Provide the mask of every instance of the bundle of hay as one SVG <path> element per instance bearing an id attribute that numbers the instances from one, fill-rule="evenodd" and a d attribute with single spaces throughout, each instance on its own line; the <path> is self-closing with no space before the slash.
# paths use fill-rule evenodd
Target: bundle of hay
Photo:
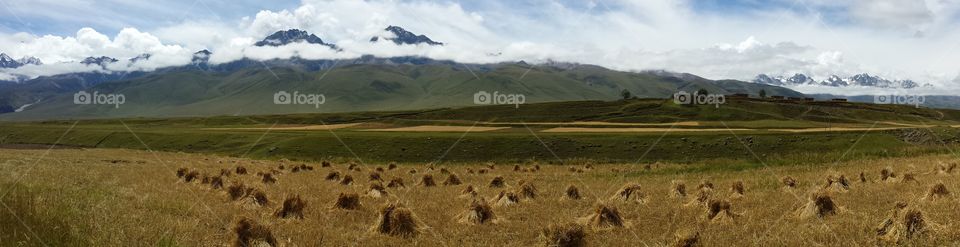
<path id="1" fill-rule="evenodd" d="M 823 187 L 826 191 L 837 192 L 841 193 L 849 191 L 850 183 L 845 177 L 844 175 L 839 175 L 837 176 L 833 175 L 829 175 L 826 180 L 826 182 Z"/>
<path id="2" fill-rule="evenodd" d="M 469 174 L 473 174 L 476 172 L 471 168 L 466 168 L 467 173 Z"/>
<path id="3" fill-rule="evenodd" d="M 797 180 L 789 176 L 784 176 L 781 180 L 785 187 L 791 189 L 796 187 L 797 185 Z"/>
<path id="4" fill-rule="evenodd" d="M 321 164 L 321 168 L 326 168 L 331 167 L 331 163 L 328 161 L 322 161 Z"/>
<path id="5" fill-rule="evenodd" d="M 393 170 L 397 168 L 397 165 L 394 163 L 389 163 L 388 166 L 388 170 Z"/>
<path id="6" fill-rule="evenodd" d="M 859 175 L 859 178 L 861 183 L 866 183 L 870 181 L 866 178 L 866 176 L 864 172 L 863 173 L 862 171 Z"/>
<path id="7" fill-rule="evenodd" d="M 404 182 L 402 178 L 393 178 L 387 185 L 388 188 L 405 188 L 405 186 Z"/>
<path id="8" fill-rule="evenodd" d="M 520 172 L 522 170 L 520 166 L 518 165 L 514 165 L 513 170 L 515 172 Z"/>
<path id="9" fill-rule="evenodd" d="M 675 247 L 691 247 L 698 246 L 700 235 L 698 231 L 688 230 L 684 230 L 676 233 L 675 236 L 675 240 L 672 246 Z"/>
<path id="10" fill-rule="evenodd" d="M 450 174 L 449 170 L 448 170 L 445 168 L 440 168 L 440 173 L 443 174 Z"/>
<path id="11" fill-rule="evenodd" d="M 331 181 L 335 181 L 339 180 L 341 175 L 340 174 L 338 171 L 331 171 L 326 175 L 325 180 Z"/>
<path id="12" fill-rule="evenodd" d="M 705 188 L 708 188 L 712 190 L 715 189 L 714 185 L 713 183 L 706 180 L 703 180 L 697 187 L 698 190 Z"/>
<path id="13" fill-rule="evenodd" d="M 284 170 L 285 168 L 286 167 L 282 164 L 278 165 L 278 167 L 279 170 Z"/>
<path id="14" fill-rule="evenodd" d="M 245 167 L 241 166 L 237 166 L 235 169 L 235 173 L 241 175 L 247 174 L 247 169 Z"/>
<path id="15" fill-rule="evenodd" d="M 625 185 L 614 195 L 609 199 L 611 200 L 627 202 L 646 203 L 646 195 L 642 192 L 639 184 L 632 183 Z"/>
<path id="16" fill-rule="evenodd" d="M 389 203 L 380 208 L 378 220 L 372 228 L 371 231 L 385 235 L 394 236 L 405 238 L 409 238 L 416 237 L 420 231 L 420 227 L 417 219 L 410 210 L 397 203 Z"/>
<path id="17" fill-rule="evenodd" d="M 899 202 L 891 212 L 889 217 L 880 224 L 876 230 L 879 241 L 897 244 L 902 244 L 904 241 L 921 237 L 940 227 L 932 223 L 927 222 L 922 211 L 917 208 L 910 207 L 905 203 Z"/>
<path id="18" fill-rule="evenodd" d="M 417 184 L 424 187 L 431 187 L 436 186 L 436 182 L 434 180 L 432 175 L 428 174 L 424 174 L 421 178 L 420 182 Z"/>
<path id="19" fill-rule="evenodd" d="M 710 200 L 714 198 L 714 192 L 712 189 L 704 187 L 704 188 L 699 189 L 695 197 L 694 197 L 686 204 L 683 206 L 709 206 Z"/>
<path id="20" fill-rule="evenodd" d="M 312 171 L 314 169 L 313 166 L 309 166 L 305 164 L 301 164 L 301 167 L 300 165 L 301 170 L 310 171 Z"/>
<path id="21" fill-rule="evenodd" d="M 386 190 L 382 184 L 378 182 L 374 183 L 371 183 L 368 190 L 367 195 L 368 196 L 374 198 L 379 198 L 388 194 Z"/>
<path id="22" fill-rule="evenodd" d="M 476 225 L 490 223 L 495 223 L 497 219 L 491 207 L 485 201 L 481 200 L 473 200 L 465 212 L 461 213 L 458 217 L 458 222 L 466 224 L 474 224 Z"/>
<path id="23" fill-rule="evenodd" d="M 188 170 L 187 168 L 180 168 L 176 171 L 176 175 L 178 178 L 182 178 L 187 174 Z"/>
<path id="24" fill-rule="evenodd" d="M 377 172 L 371 172 L 369 175 L 369 181 L 381 181 L 382 183 L 383 179 L 381 178 L 381 174 Z"/>
<path id="25" fill-rule="evenodd" d="M 209 184 L 211 177 L 209 175 L 205 174 L 202 175 L 201 184 Z"/>
<path id="26" fill-rule="evenodd" d="M 307 203 L 301 199 L 297 194 L 295 196 L 285 199 L 280 209 L 274 213 L 274 216 L 280 218 L 291 218 L 302 219 L 304 218 L 303 211 Z"/>
<path id="27" fill-rule="evenodd" d="M 223 187 L 223 182 L 224 184 L 223 178 L 220 176 L 215 177 L 211 178 L 209 183 L 211 187 L 211 189 L 219 189 Z"/>
<path id="28" fill-rule="evenodd" d="M 275 179 L 271 173 L 266 173 L 262 175 L 262 182 L 266 184 L 271 184 L 276 183 L 277 180 Z"/>
<path id="29" fill-rule="evenodd" d="M 233 230 L 236 235 L 233 245 L 235 247 L 250 247 L 254 246 L 261 247 L 270 247 L 277 246 L 277 242 L 270 230 L 266 227 L 257 223 L 250 219 L 242 218 L 235 225 Z"/>
<path id="30" fill-rule="evenodd" d="M 479 174 L 486 174 L 487 172 L 487 170 L 485 169 L 480 169 L 476 172 Z"/>
<path id="31" fill-rule="evenodd" d="M 232 201 L 235 201 L 240 199 L 246 196 L 246 190 L 245 186 L 241 183 L 235 183 L 237 184 L 233 184 L 227 188 L 227 193 L 229 197 Z"/>
<path id="32" fill-rule="evenodd" d="M 881 181 L 888 181 L 888 179 L 895 178 L 896 178 L 896 175 L 891 167 L 887 167 L 887 168 L 882 169 L 880 173 L 881 177 Z"/>
<path id="33" fill-rule="evenodd" d="M 463 198 L 469 197 L 472 198 L 477 196 L 479 194 L 478 193 L 472 185 L 467 185 L 462 191 L 461 189 L 461 193 L 460 197 Z"/>
<path id="34" fill-rule="evenodd" d="M 552 224 L 546 228 L 542 229 L 540 233 L 540 237 L 542 240 L 543 246 L 554 247 L 582 247 L 587 246 L 586 241 L 586 233 L 582 225 L 574 223 L 568 223 L 566 224 Z"/>
<path id="35" fill-rule="evenodd" d="M 360 196 L 356 193 L 343 193 L 341 192 L 332 207 L 333 209 L 337 209 L 354 210 L 359 209 L 361 205 L 360 200 Z"/>
<path id="36" fill-rule="evenodd" d="M 797 212 L 799 218 L 803 219 L 815 217 L 818 218 L 823 218 L 827 216 L 838 214 L 839 209 L 829 194 L 818 191 L 810 194 L 808 202 L 800 208 Z"/>
<path id="37" fill-rule="evenodd" d="M 573 185 L 569 185 L 566 189 L 564 193 L 563 199 L 572 200 L 580 200 L 582 197 L 577 187 Z"/>
<path id="38" fill-rule="evenodd" d="M 534 165 L 534 170 L 536 171 L 540 171 L 540 169 L 541 169 L 539 165 Z"/>
<path id="39" fill-rule="evenodd" d="M 223 168 L 223 169 L 220 170 L 220 176 L 228 177 L 233 174 L 232 173 L 232 172 L 228 169 Z"/>
<path id="40" fill-rule="evenodd" d="M 499 176 L 497 176 L 490 181 L 489 187 L 494 188 L 501 188 L 505 186 L 505 182 L 503 177 Z"/>
<path id="41" fill-rule="evenodd" d="M 497 206 L 506 206 L 513 205 L 519 203 L 519 196 L 512 192 L 506 191 L 502 191 L 492 200 L 492 204 L 496 205 Z"/>
<path id="42" fill-rule="evenodd" d="M 300 167 L 298 166 L 294 166 L 291 170 L 292 173 L 296 173 L 300 171 Z"/>
<path id="43" fill-rule="evenodd" d="M 939 175 L 947 175 L 951 174 L 954 169 L 955 169 L 957 165 L 958 164 L 954 163 L 948 166 L 943 164 L 939 164 L 935 172 Z"/>
<path id="44" fill-rule="evenodd" d="M 495 165 L 493 164 L 488 164 L 486 165 L 489 170 L 495 170 Z"/>
<path id="45" fill-rule="evenodd" d="M 687 195 L 687 191 L 686 186 L 683 181 L 679 180 L 673 180 L 675 181 L 671 181 L 671 188 L 669 193 L 668 194 L 669 197 L 674 198 L 685 198 Z"/>
<path id="46" fill-rule="evenodd" d="M 924 196 L 923 199 L 926 200 L 934 200 L 947 197 L 950 195 L 950 192 L 942 181 L 937 182 L 939 183 L 933 185 Z"/>
<path id="47" fill-rule="evenodd" d="M 348 166 L 348 170 L 354 170 L 359 167 L 358 166 L 356 163 L 351 162 Z"/>
<path id="48" fill-rule="evenodd" d="M 376 167 L 375 171 L 379 173 L 385 172 L 385 169 L 381 167 Z"/>
<path id="49" fill-rule="evenodd" d="M 597 230 L 626 227 L 627 223 L 625 222 L 617 208 L 611 205 L 607 205 L 599 202 L 595 207 L 593 213 L 590 214 L 580 219 L 580 223 L 591 227 Z"/>
<path id="50" fill-rule="evenodd" d="M 745 194 L 745 186 L 743 180 L 739 180 L 732 183 L 730 191 L 731 191 L 731 197 L 734 198 L 739 198 L 744 196 Z"/>
<path id="51" fill-rule="evenodd" d="M 535 186 L 532 182 L 525 181 L 521 181 L 517 193 L 522 197 L 520 198 L 528 199 L 532 199 L 536 198 L 537 194 L 537 190 Z"/>
<path id="52" fill-rule="evenodd" d="M 237 193 L 242 195 L 240 202 L 243 207 L 248 208 L 256 208 L 266 206 L 269 204 L 269 200 L 266 194 L 262 191 L 255 188 L 245 188 L 242 193 Z"/>
<path id="53" fill-rule="evenodd" d="M 462 183 L 459 177 L 455 174 L 449 174 L 449 175 L 444 181 L 442 184 L 445 186 L 458 185 L 462 184 Z"/>
<path id="54" fill-rule="evenodd" d="M 340 180 L 339 184 L 344 185 L 350 185 L 352 184 L 354 180 L 352 176 L 348 174 L 346 176 L 345 174 L 341 180 Z"/>
<path id="55" fill-rule="evenodd" d="M 417 172 L 417 170 L 412 168 L 407 172 L 410 174 L 416 174 Z"/>
<path id="56" fill-rule="evenodd" d="M 188 183 L 192 182 L 198 178 L 199 176 L 200 178 L 200 173 L 196 171 L 188 171 L 183 177 L 184 182 Z"/>
<path id="57" fill-rule="evenodd" d="M 712 223 L 730 223 L 734 221 L 739 215 L 731 212 L 731 202 L 724 200 L 710 200 L 706 211 L 705 218 L 708 221 Z"/>
<path id="58" fill-rule="evenodd" d="M 904 173 L 901 178 L 900 181 L 901 183 L 905 183 L 914 182 L 919 184 L 919 181 L 918 181 L 913 173 Z"/>

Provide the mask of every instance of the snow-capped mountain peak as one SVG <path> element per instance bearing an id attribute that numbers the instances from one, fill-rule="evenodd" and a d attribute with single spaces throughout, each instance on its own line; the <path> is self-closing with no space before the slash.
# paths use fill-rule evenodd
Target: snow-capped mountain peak
<path id="1" fill-rule="evenodd" d="M 865 73 L 858 74 L 845 78 L 835 75 L 829 76 L 826 80 L 818 81 L 813 78 L 802 74 L 798 73 L 788 78 L 780 77 L 771 77 L 765 74 L 758 75 L 753 81 L 754 83 L 781 86 L 818 85 L 832 87 L 845 87 L 852 86 L 886 88 L 894 88 L 909 89 L 922 86 L 913 80 L 889 80 L 882 77 L 872 75 Z M 929 84 L 924 84 L 923 86 L 932 86 Z"/>
<path id="2" fill-rule="evenodd" d="M 391 25 L 384 29 L 384 31 L 390 32 L 391 37 L 376 36 L 371 38 L 369 42 L 377 42 L 381 39 L 391 41 L 396 44 L 399 45 L 405 44 L 410 45 L 424 44 L 433 46 L 434 45 L 443 46 L 444 43 L 435 41 L 424 35 L 418 35 L 406 30 L 401 27 Z"/>
<path id="3" fill-rule="evenodd" d="M 33 65 L 43 65 L 42 61 L 38 58 L 30 56 L 24 56 L 24 57 L 18 60 L 18 62 L 22 65 L 32 64 Z"/>
<path id="4" fill-rule="evenodd" d="M 299 29 L 291 29 L 287 30 L 278 31 L 266 37 L 262 40 L 255 43 L 254 45 L 259 47 L 268 46 L 282 46 L 293 43 L 305 42 L 311 44 L 318 44 L 330 47 L 331 49 L 340 50 L 333 44 L 329 43 L 325 43 L 322 39 L 315 35 Z"/>

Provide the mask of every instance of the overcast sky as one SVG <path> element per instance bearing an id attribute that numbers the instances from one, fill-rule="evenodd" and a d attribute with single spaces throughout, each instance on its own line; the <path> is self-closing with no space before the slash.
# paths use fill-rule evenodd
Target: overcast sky
<path id="1" fill-rule="evenodd" d="M 224 62 L 242 58 L 266 59 L 299 56 L 309 58 L 350 58 L 369 53 L 382 56 L 417 55 L 468 62 L 492 62 L 514 60 L 533 62 L 553 60 L 596 64 L 619 70 L 663 69 L 691 73 L 713 79 L 751 79 L 759 73 L 775 75 L 809 74 L 820 81 L 833 73 L 844 77 L 860 73 L 870 73 L 893 79 L 910 79 L 935 85 L 942 91 L 960 89 L 960 0 L 645 0 L 565 1 L 374 1 L 340 0 L 270 1 L 195 0 L 134 1 L 124 0 L 0 0 L 0 51 L 15 57 L 37 56 L 48 65 L 26 66 L 11 72 L 36 75 L 82 70 L 70 62 L 89 56 L 109 56 L 123 59 L 146 53 L 155 55 L 148 61 L 126 69 L 148 69 L 188 63 L 192 53 L 205 48 L 214 52 L 212 62 Z M 298 45 L 276 48 L 254 48 L 250 45 L 275 31 L 291 28 L 304 29 L 345 49 L 339 53 L 319 46 Z M 397 25 L 447 44 L 442 47 L 408 46 L 367 42 L 389 25 Z"/>

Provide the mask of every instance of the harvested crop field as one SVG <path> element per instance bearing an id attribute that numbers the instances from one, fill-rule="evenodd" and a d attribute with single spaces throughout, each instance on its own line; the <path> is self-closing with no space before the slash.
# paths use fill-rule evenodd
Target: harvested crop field
<path id="1" fill-rule="evenodd" d="M 396 132 L 482 132 L 493 131 L 507 129 L 510 127 L 493 127 L 471 126 L 446 126 L 426 125 L 421 126 L 405 127 L 394 128 L 374 129 L 365 129 L 364 131 Z"/>
<path id="2" fill-rule="evenodd" d="M 1 150 L 0 155 L 0 188 L 4 192 L 0 242 L 35 246 L 134 246 L 138 245 L 187 246 L 225 246 L 256 243 L 278 246 L 545 246 L 556 241 L 576 240 L 591 246 L 659 246 L 693 242 L 705 246 L 854 246 L 890 243 L 919 246 L 949 245 L 960 240 L 956 218 L 960 220 L 960 204 L 955 193 L 960 187 L 955 156 L 932 156 L 904 159 L 859 160 L 851 162 L 742 170 L 689 170 L 707 164 L 594 164 L 583 160 L 562 165 L 536 162 L 487 164 L 396 164 L 335 161 L 324 163 L 254 160 L 207 155 L 106 149 L 65 149 L 61 150 Z"/>

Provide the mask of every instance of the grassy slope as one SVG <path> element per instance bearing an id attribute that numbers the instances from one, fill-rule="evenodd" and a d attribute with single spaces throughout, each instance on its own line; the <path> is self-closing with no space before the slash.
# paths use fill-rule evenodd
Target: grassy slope
<path id="1" fill-rule="evenodd" d="M 746 132 L 676 133 L 639 133 L 621 134 L 587 133 L 544 133 L 539 131 L 550 126 L 531 125 L 529 130 L 522 124 L 512 124 L 509 130 L 484 133 L 394 133 L 368 132 L 346 129 L 332 131 L 246 130 L 210 130 L 219 127 L 269 127 L 275 124 L 328 124 L 352 122 L 375 122 L 392 126 L 434 124 L 472 125 L 476 121 L 523 122 L 613 121 L 624 122 L 648 122 L 703 121 L 707 128 L 797 128 L 826 127 L 840 124 L 862 126 L 892 126 L 878 122 L 895 121 L 905 123 L 956 124 L 957 111 L 856 104 L 844 104 L 829 107 L 759 101 L 732 101 L 720 108 L 679 106 L 659 100 L 633 100 L 612 102 L 591 101 L 532 104 L 517 109 L 505 106 L 476 107 L 404 112 L 380 112 L 168 119 L 81 120 L 59 143 L 70 146 L 151 149 L 171 151 L 207 152 L 241 156 L 247 153 L 254 157 L 317 160 L 339 157 L 350 157 L 386 161 L 430 162 L 438 159 L 467 161 L 532 159 L 552 161 L 579 158 L 620 161 L 647 160 L 695 161 L 721 158 L 742 161 L 748 166 L 760 165 L 750 150 L 774 164 L 793 164 L 798 159 L 828 161 L 837 158 L 853 145 L 850 156 L 890 156 L 948 152 L 940 145 L 916 145 L 900 140 L 905 130 L 862 132 L 803 133 Z M 5 123 L 0 130 L 0 144 L 55 143 L 73 122 L 69 121 L 51 121 L 39 123 Z M 958 131 L 948 128 L 934 128 L 939 141 L 953 142 Z M 913 131 L 925 134 L 931 130 L 922 128 Z"/>
<path id="2" fill-rule="evenodd" d="M 742 82 L 715 82 L 699 78 L 682 79 L 650 73 L 638 73 L 622 72 L 586 65 L 570 69 L 560 69 L 552 67 L 506 64 L 474 71 L 465 65 L 399 65 L 353 64 L 340 66 L 331 70 L 309 71 L 293 66 L 271 67 L 250 67 L 227 73 L 181 70 L 152 74 L 130 80 L 103 83 L 91 89 L 106 93 L 123 93 L 128 101 L 120 107 L 89 105 L 73 105 L 72 95 L 63 95 L 37 105 L 24 112 L 0 116 L 7 119 L 46 119 L 149 116 L 156 117 L 230 115 L 261 115 L 265 114 L 404 110 L 473 105 L 473 94 L 479 91 L 525 94 L 528 103 L 587 100 L 614 100 L 620 97 L 621 90 L 626 89 L 641 97 L 667 98 L 679 89 L 689 91 L 705 89 L 713 93 L 756 93 L 762 88 L 773 94 L 796 96 L 800 94 L 788 89 Z M 328 101 L 318 109 L 313 106 L 299 105 L 274 105 L 272 95 L 280 90 L 305 93 L 323 93 Z"/>

